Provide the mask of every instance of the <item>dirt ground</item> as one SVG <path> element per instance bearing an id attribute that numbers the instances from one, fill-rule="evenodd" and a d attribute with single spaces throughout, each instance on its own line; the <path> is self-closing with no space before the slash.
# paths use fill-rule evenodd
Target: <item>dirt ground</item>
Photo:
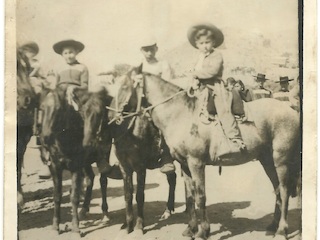
<path id="1" fill-rule="evenodd" d="M 258 239 L 277 239 L 270 235 L 266 235 L 265 227 L 272 221 L 275 198 L 271 184 L 258 161 L 235 167 L 226 167 L 222 169 L 222 176 L 218 175 L 218 168 L 209 166 L 206 170 L 207 213 L 211 223 L 210 240 L 235 239 L 239 240 Z M 168 195 L 168 185 L 165 176 L 158 170 L 147 171 L 145 198 L 145 221 L 144 236 L 137 233 L 128 235 L 120 228 L 125 218 L 125 207 L 121 180 L 109 180 L 107 189 L 109 210 L 111 220 L 107 222 L 102 221 L 101 204 L 101 196 L 99 186 L 99 178 L 96 174 L 90 211 L 88 218 L 80 223 L 81 232 L 83 240 L 111 239 L 172 240 L 188 239 L 181 234 L 187 225 L 188 217 L 184 212 L 185 208 L 183 179 L 180 175 L 180 170 L 177 164 L 177 179 L 175 212 L 168 220 L 158 221 L 165 208 Z M 30 240 L 47 239 L 68 240 L 75 237 L 68 229 L 71 224 L 71 207 L 69 199 L 70 177 L 68 172 L 64 172 L 63 191 L 63 197 L 61 209 L 61 216 L 62 222 L 60 226 L 61 231 L 59 235 L 51 230 L 53 211 L 53 200 L 52 196 L 53 186 L 52 180 L 39 180 L 38 173 L 43 167 L 39 157 L 39 149 L 28 148 L 25 157 L 24 171 L 22 180 L 25 199 L 25 206 L 18 220 L 19 240 Z M 294 240 L 301 239 L 300 231 L 301 221 L 301 212 L 298 199 L 293 197 L 289 203 L 288 223 L 289 227 L 289 239 Z M 111 161 L 117 161 L 113 155 Z"/>

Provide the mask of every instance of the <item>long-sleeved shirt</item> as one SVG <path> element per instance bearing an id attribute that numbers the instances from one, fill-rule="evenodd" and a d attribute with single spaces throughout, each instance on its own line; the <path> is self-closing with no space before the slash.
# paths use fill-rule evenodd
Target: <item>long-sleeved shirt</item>
<path id="1" fill-rule="evenodd" d="M 214 81 L 222 77 L 223 69 L 223 59 L 221 54 L 215 50 L 213 50 L 213 51 L 207 54 L 200 54 L 197 64 L 195 65 L 194 74 L 202 83 L 209 84 L 213 84 Z"/>
<path id="2" fill-rule="evenodd" d="M 71 64 L 69 64 L 65 63 L 58 67 L 56 71 L 56 83 L 57 85 L 64 84 L 71 84 L 76 85 L 82 88 L 86 88 L 88 87 L 88 83 L 89 73 L 87 67 L 83 64 L 80 63 L 76 61 L 75 63 Z"/>

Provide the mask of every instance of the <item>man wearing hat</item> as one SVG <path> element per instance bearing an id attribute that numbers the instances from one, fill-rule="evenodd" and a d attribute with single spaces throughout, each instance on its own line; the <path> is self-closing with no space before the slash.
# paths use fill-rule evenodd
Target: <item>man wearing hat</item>
<path id="1" fill-rule="evenodd" d="M 221 54 L 215 49 L 223 43 L 224 37 L 222 31 L 215 26 L 209 23 L 203 23 L 192 26 L 189 30 L 187 34 L 188 39 L 191 45 L 199 50 L 199 58 L 194 68 L 193 75 L 194 81 L 193 88 L 197 89 L 200 84 L 208 89 L 209 94 L 207 96 L 207 106 L 203 108 L 200 114 L 202 121 L 207 124 L 214 119 L 215 114 L 221 123 L 227 141 L 220 140 L 223 146 L 218 149 L 217 157 L 222 158 L 230 154 L 236 156 L 234 155 L 242 152 L 246 147 L 243 141 L 236 121 L 231 112 L 231 105 L 232 97 L 230 97 L 231 93 L 226 90 L 222 79 L 223 67 L 223 59 Z"/>
<path id="2" fill-rule="evenodd" d="M 265 74 L 258 73 L 257 76 L 254 76 L 256 83 L 257 81 L 258 87 L 253 89 L 253 100 L 259 99 L 262 98 L 272 98 L 273 95 L 271 90 L 265 88 L 264 85 L 265 81 L 268 80 L 270 80 L 265 77 Z"/>
<path id="3" fill-rule="evenodd" d="M 293 81 L 293 79 L 289 79 L 288 76 L 284 76 L 286 77 L 280 77 L 279 81 L 274 82 L 276 83 L 280 83 L 280 88 L 279 92 L 278 92 L 274 94 L 274 98 L 279 100 L 282 101 L 289 101 L 289 81 Z"/>

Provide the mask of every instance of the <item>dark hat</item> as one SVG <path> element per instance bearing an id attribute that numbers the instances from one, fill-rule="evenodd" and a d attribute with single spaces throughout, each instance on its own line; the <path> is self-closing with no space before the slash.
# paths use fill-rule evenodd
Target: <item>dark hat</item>
<path id="1" fill-rule="evenodd" d="M 63 48 L 68 47 L 72 47 L 79 51 L 80 52 L 85 48 L 84 44 L 78 41 L 73 40 L 71 39 L 67 39 L 69 40 L 65 40 L 55 43 L 53 46 L 54 51 L 58 54 L 61 54 L 63 50 Z"/>
<path id="2" fill-rule="evenodd" d="M 40 53 L 39 52 L 39 48 L 38 44 L 32 41 L 28 41 L 30 42 L 27 42 L 21 45 L 20 49 L 25 50 L 29 50 L 36 54 Z"/>
<path id="3" fill-rule="evenodd" d="M 258 73 L 257 76 L 252 76 L 255 77 L 256 77 L 256 81 L 258 82 L 261 81 L 265 81 L 270 79 L 265 78 L 265 74 L 262 74 Z"/>
<path id="4" fill-rule="evenodd" d="M 279 81 L 275 81 L 275 83 L 287 82 L 295 80 L 293 79 L 289 79 L 288 76 L 284 76 L 286 77 L 280 77 L 280 80 Z"/>
<path id="5" fill-rule="evenodd" d="M 197 48 L 196 45 L 195 36 L 199 30 L 204 29 L 205 29 L 209 30 L 213 32 L 213 36 L 215 41 L 215 45 L 214 46 L 215 48 L 220 46 L 223 42 L 224 40 L 224 36 L 221 30 L 219 29 L 215 26 L 209 23 L 203 23 L 192 26 L 188 31 L 187 36 L 190 43 L 193 47 Z"/>

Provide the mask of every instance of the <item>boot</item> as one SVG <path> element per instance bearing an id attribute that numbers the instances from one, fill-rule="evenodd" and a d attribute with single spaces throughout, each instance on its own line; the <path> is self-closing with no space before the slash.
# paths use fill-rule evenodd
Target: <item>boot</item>
<path id="1" fill-rule="evenodd" d="M 223 159 L 237 158 L 240 155 L 246 150 L 246 147 L 244 143 L 241 139 L 231 139 L 223 138 L 221 141 L 220 146 L 218 149 L 217 156 L 218 158 Z"/>
<path id="2" fill-rule="evenodd" d="M 160 167 L 161 165 L 160 171 L 165 174 L 169 174 L 175 172 L 175 166 L 173 163 L 174 160 L 171 155 L 170 152 L 169 148 L 165 142 L 165 141 L 162 135 L 161 142 L 162 149 L 161 152 Z"/>

